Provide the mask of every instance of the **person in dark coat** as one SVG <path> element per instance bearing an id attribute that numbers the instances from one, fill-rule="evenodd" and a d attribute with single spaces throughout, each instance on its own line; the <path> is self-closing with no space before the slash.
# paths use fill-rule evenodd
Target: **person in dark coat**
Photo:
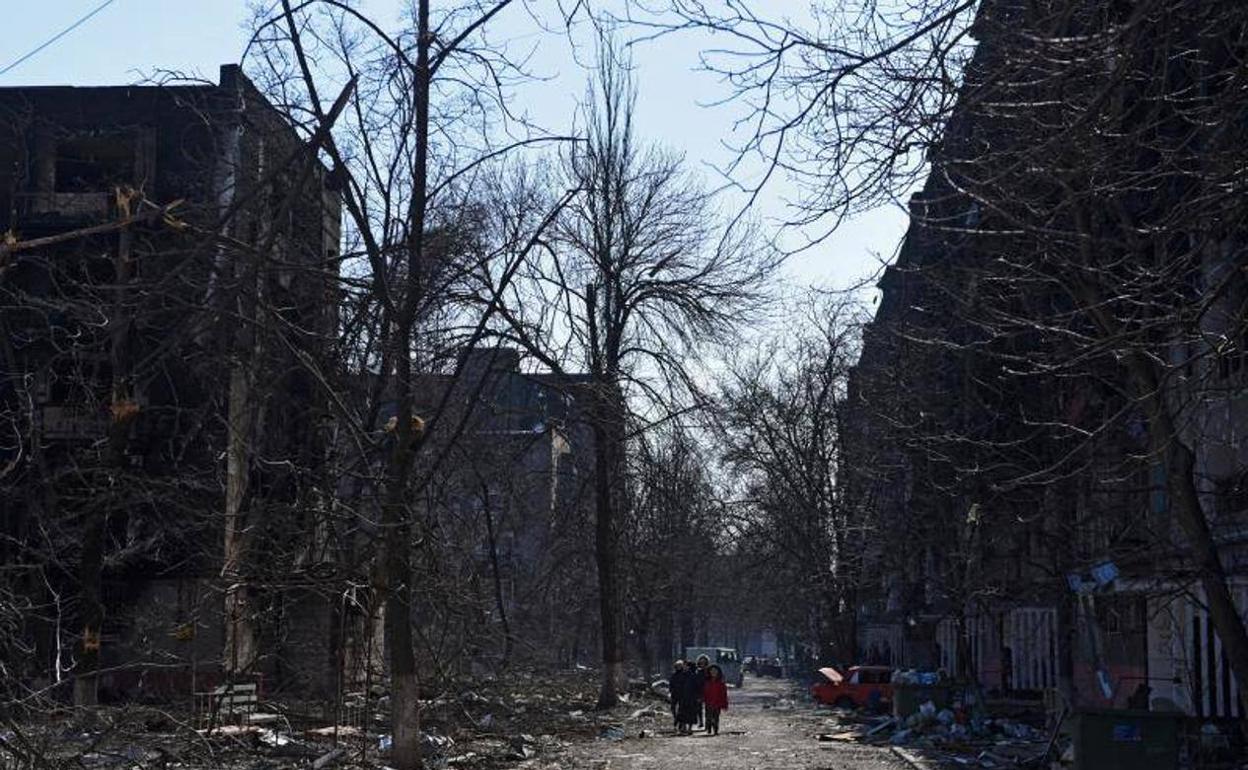
<path id="1" fill-rule="evenodd" d="M 685 662 L 679 659 L 674 662 L 672 672 L 669 678 L 669 697 L 670 707 L 674 722 L 674 727 L 680 730 L 681 724 L 678 713 L 680 698 L 686 686 L 686 680 L 689 675 Z"/>
<path id="2" fill-rule="evenodd" d="M 699 728 L 703 727 L 704 707 L 702 700 L 702 695 L 704 686 L 709 676 L 710 658 L 704 654 L 698 656 L 694 670 L 694 677 L 696 680 L 697 716 L 696 723 Z"/>
<path id="3" fill-rule="evenodd" d="M 678 731 L 683 734 L 691 734 L 693 725 L 698 721 L 700 715 L 702 682 L 702 677 L 691 667 L 686 667 L 676 686 L 671 689 L 676 699 L 676 719 Z"/>

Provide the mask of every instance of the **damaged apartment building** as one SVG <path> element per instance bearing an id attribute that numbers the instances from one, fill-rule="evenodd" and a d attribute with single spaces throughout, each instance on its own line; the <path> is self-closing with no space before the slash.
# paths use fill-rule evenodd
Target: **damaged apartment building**
<path id="1" fill-rule="evenodd" d="M 438 542 L 437 558 L 419 558 L 430 549 L 417 549 L 413 601 L 420 609 L 415 621 L 422 662 L 438 673 L 474 673 L 482 664 L 515 663 L 556 667 L 589 660 L 597 646 L 592 596 L 579 590 L 592 580 L 592 532 L 584 526 L 591 498 L 592 440 L 583 405 L 584 376 L 522 371 L 522 355 L 513 348 L 479 346 L 451 351 L 414 377 L 415 411 L 426 447 L 413 471 L 411 506 L 422 523 L 423 538 Z M 341 587 L 342 617 L 325 618 L 323 598 L 313 588 L 301 591 L 289 615 L 305 619 L 297 625 L 306 649 L 330 650 L 324 640 L 342 636 L 338 672 L 340 689 L 357 692 L 385 676 L 384 607 L 371 604 L 367 575 L 380 537 L 378 471 L 391 444 L 382 439 L 369 456 L 354 455 L 345 461 L 337 494 L 339 506 L 353 514 L 330 533 L 319 535 L 321 569 L 347 577 Z M 379 433 L 391 433 L 397 404 L 383 391 L 376 400 Z M 385 386 L 369 378 L 364 389 Z"/>
<path id="2" fill-rule="evenodd" d="M 459 352 L 458 374 L 423 374 L 420 384 L 422 414 L 435 415 L 444 402 L 442 425 L 464 425 L 457 440 L 437 435 L 433 440 L 447 442 L 445 467 L 430 475 L 428 511 L 437 538 L 456 556 L 440 559 L 419 594 L 431 628 L 437 627 L 444 641 L 440 650 L 429 650 L 431 656 L 469 671 L 474 657 L 547 666 L 566 666 L 593 660 L 598 650 L 595 595 L 583 589 L 593 583 L 591 514 L 593 458 L 593 435 L 586 414 L 588 376 L 523 371 L 520 352 L 509 347 L 479 347 Z"/>
<path id="3" fill-rule="evenodd" d="M 334 333 L 341 205 L 325 167 L 236 66 L 223 66 L 218 84 L 107 87 L 17 87 L 0 89 L 0 447 L 0 607 L 5 607 L 0 642 L 7 686 L 54 693 L 62 683 L 81 704 L 114 695 L 149 696 L 189 692 L 223 675 L 223 606 L 253 613 L 231 589 L 261 556 L 298 566 L 303 545 L 284 536 L 280 523 L 314 510 L 325 493 L 317 473 L 328 451 L 325 414 L 310 369 L 332 370 L 325 341 Z M 264 662 L 266 676 L 297 678 L 277 654 Z M 264 644 L 280 646 L 284 638 L 269 624 L 257 632 Z"/>
<path id="4" fill-rule="evenodd" d="M 975 679 L 990 696 L 1069 699 L 1071 707 L 1129 707 L 1179 711 L 1199 718 L 1243 718 L 1239 689 L 1211 615 L 1197 544 L 1180 525 L 1173 444 L 1191 451 L 1191 482 L 1239 617 L 1248 613 L 1248 441 L 1248 403 L 1245 390 L 1243 232 L 1208 239 L 1211 227 L 1170 187 L 1075 192 L 1044 189 L 1045 182 L 1081 165 L 1047 167 L 1037 150 L 1053 130 L 1039 105 L 1051 80 L 1071 99 L 1100 91 L 1134 104 L 1098 80 L 1118 71 L 1093 64 L 1123 49 L 1083 52 L 1089 68 L 1048 73 L 1025 46 L 1093 46 L 1123 31 L 1116 4 L 1071 4 L 1069 37 L 1026 36 L 1035 6 L 1003 0 L 984 4 L 972 33 L 979 42 L 958 102 L 928 158 L 932 173 L 910 202 L 911 224 L 898 256 L 881 277 L 879 302 L 849 384 L 842 475 L 845 493 L 861 525 L 857 619 L 859 657 L 893 665 L 937 669 Z M 1166 21 L 1166 34 L 1190 41 L 1164 85 L 1217 103 L 1215 85 L 1198 80 L 1222 50 L 1196 19 Z M 1100 304 L 1120 311 L 1121 334 L 1103 335 L 1078 312 L 1086 295 L 1065 295 L 1060 288 L 1106 272 L 1120 279 L 1116 295 Z M 1110 112 L 1114 99 L 1092 105 L 1141 132 L 1156 108 L 1153 144 L 1165 146 L 1168 128 L 1183 119 L 1166 112 L 1173 101 L 1144 99 L 1140 78 L 1120 88 L 1143 107 Z M 1171 238 L 1145 254 L 1126 252 L 1127 237 L 1068 237 L 1090 221 L 1114 223 L 1119 214 L 1152 223 Z M 1098 162 L 1095 179 L 1138 179 L 1136 171 L 1156 164 L 1151 145 L 1137 156 L 1109 151 L 1075 156 L 1084 165 Z M 1170 432 L 1144 405 L 1153 393 L 1123 375 L 1139 350 L 1162 374 L 1164 405 L 1178 427 Z M 1168 308 L 1149 330 L 1133 332 L 1131 307 Z M 1096 204 L 1113 199 L 1115 216 L 1097 219 Z M 1140 72 L 1154 59 L 1151 44 L 1140 46 Z M 1009 77 L 1019 61 L 1028 63 L 1027 77 Z M 1034 91 L 1002 93 L 996 83 Z M 1084 193 L 1068 211 L 1057 204 Z M 1160 253 L 1165 272 L 1148 267 Z"/>

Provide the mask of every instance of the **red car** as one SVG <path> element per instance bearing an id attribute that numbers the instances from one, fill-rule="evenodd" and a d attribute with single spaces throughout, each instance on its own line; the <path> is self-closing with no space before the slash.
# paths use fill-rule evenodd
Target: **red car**
<path id="1" fill-rule="evenodd" d="M 892 698 L 892 668 L 884 666 L 854 666 L 844 675 L 832 668 L 818 669 L 823 679 L 812 686 L 811 692 L 816 701 L 823 704 L 847 707 L 873 707 L 889 703 Z"/>

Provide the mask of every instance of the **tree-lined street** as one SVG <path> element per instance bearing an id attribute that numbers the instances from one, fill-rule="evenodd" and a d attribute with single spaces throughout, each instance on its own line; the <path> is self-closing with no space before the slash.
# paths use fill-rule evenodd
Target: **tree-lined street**
<path id="1" fill-rule="evenodd" d="M 1248 4 L 1239 0 L 242 0 L 209 6 L 153 0 L 70 0 L 9 10 L 11 54 L 0 74 L 0 767 L 335 768 L 896 768 L 912 753 L 935 765 L 1085 770 L 1237 770 L 1248 748 Z M 680 735 L 704 715 L 713 724 L 729 692 L 722 735 Z"/>
<path id="2" fill-rule="evenodd" d="M 818 741 L 817 736 L 828 729 L 828 712 L 818 713 L 805 699 L 794 700 L 794 688 L 785 681 L 751 678 L 744 689 L 732 691 L 730 710 L 725 714 L 721 735 L 712 737 L 697 733 L 691 736 L 678 736 L 660 719 L 655 722 L 654 732 L 642 738 L 631 735 L 620 741 L 599 741 L 572 747 L 567 757 L 543 766 L 579 770 L 654 770 L 658 768 L 687 768 L 691 770 L 908 770 L 909 766 L 887 748 Z"/>

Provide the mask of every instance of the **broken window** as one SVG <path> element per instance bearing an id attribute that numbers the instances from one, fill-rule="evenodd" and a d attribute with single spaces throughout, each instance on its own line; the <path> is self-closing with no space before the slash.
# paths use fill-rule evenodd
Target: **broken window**
<path id="1" fill-rule="evenodd" d="M 132 185 L 136 183 L 135 174 L 136 163 L 134 138 L 127 134 L 73 136 L 59 140 L 56 145 L 55 168 L 55 193 L 77 193 L 106 192 L 119 185 Z"/>

